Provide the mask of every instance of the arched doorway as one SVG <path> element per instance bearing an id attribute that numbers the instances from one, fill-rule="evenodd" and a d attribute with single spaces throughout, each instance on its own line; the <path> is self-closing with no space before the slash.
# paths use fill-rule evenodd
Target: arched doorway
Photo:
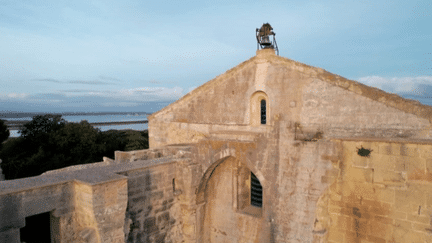
<path id="1" fill-rule="evenodd" d="M 248 167 L 239 162 L 236 158 L 230 156 L 220 160 L 210 167 L 204 175 L 201 187 L 203 194 L 202 199 L 204 204 L 202 221 L 203 229 L 201 238 L 203 242 L 257 242 L 264 223 L 262 211 L 263 209 L 262 204 L 254 205 L 251 204 L 251 189 L 256 191 L 257 187 L 251 188 L 251 183 L 257 183 L 258 178 L 254 177 L 252 182 L 251 177 L 253 174 Z"/>

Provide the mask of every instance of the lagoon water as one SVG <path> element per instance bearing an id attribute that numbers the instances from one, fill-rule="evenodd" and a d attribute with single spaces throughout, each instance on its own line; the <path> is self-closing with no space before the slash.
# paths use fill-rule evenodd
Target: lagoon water
<path id="1" fill-rule="evenodd" d="M 107 114 L 99 115 L 95 114 L 89 115 L 70 115 L 62 116 L 63 119 L 70 122 L 79 122 L 86 119 L 89 123 L 102 122 L 110 122 L 133 121 L 138 121 L 147 120 L 147 114 L 137 113 L 131 113 L 129 114 Z M 148 124 L 129 124 L 125 125 L 118 125 L 98 126 L 94 126 L 102 131 L 105 131 L 113 129 L 118 130 L 128 129 L 141 131 L 148 128 Z M 20 118 L 4 118 L 4 120 L 17 120 L 24 121 L 26 120 L 31 121 L 32 117 L 24 117 Z M 18 130 L 10 130 L 10 137 L 18 137 L 19 135 Z"/>

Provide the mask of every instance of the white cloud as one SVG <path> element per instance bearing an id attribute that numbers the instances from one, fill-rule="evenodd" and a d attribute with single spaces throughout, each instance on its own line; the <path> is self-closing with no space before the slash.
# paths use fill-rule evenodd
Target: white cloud
<path id="1" fill-rule="evenodd" d="M 72 109 L 106 109 L 116 109 L 120 107 L 127 108 L 139 107 L 154 102 L 171 102 L 178 99 L 184 95 L 184 90 L 180 87 L 174 87 L 170 88 L 164 87 L 140 87 L 129 89 L 110 89 L 104 90 L 82 89 L 60 90 L 43 93 L 31 94 L 12 92 L 8 93 L 6 92 L 0 93 L 0 100 L 3 110 L 19 110 L 30 107 L 38 107 L 35 109 L 45 110 L 58 109 L 63 110 Z"/>
<path id="2" fill-rule="evenodd" d="M 137 104 L 139 103 L 129 102 L 107 102 L 105 103 L 101 103 L 102 106 L 109 107 L 131 107 L 139 105 Z"/>
<path id="3" fill-rule="evenodd" d="M 369 76 L 363 77 L 358 79 L 358 81 L 369 86 L 375 87 L 384 90 L 388 92 L 397 93 L 405 93 L 417 95 L 427 95 L 429 92 L 432 85 L 432 76 L 407 77 L 394 77 L 390 78 L 377 76 Z"/>
<path id="4" fill-rule="evenodd" d="M 118 90 L 112 89 L 102 91 L 88 90 L 80 90 L 79 89 L 77 93 L 75 89 L 69 91 L 65 90 L 58 91 L 56 92 L 70 98 L 73 97 L 92 97 L 96 99 L 107 100 L 115 100 L 121 102 L 137 102 L 160 101 L 174 100 L 178 99 L 184 95 L 184 91 L 183 88 L 179 87 L 168 88 L 164 87 L 137 87 L 139 88 L 126 89 L 122 89 Z M 105 101 L 104 104 L 108 104 Z"/>
<path id="5" fill-rule="evenodd" d="M 172 100 L 177 99 L 183 96 L 183 89 L 180 87 L 167 88 L 165 87 L 138 87 L 140 88 L 126 89 L 115 91 L 111 91 L 108 93 L 110 97 L 114 97 L 120 99 L 124 99 L 138 101 L 147 101 L 152 100 L 150 101 L 165 100 Z"/>
<path id="6" fill-rule="evenodd" d="M 25 93 L 16 93 L 12 92 L 14 93 L 10 93 L 6 95 L 9 98 L 18 99 L 22 99 L 27 97 L 29 95 Z"/>

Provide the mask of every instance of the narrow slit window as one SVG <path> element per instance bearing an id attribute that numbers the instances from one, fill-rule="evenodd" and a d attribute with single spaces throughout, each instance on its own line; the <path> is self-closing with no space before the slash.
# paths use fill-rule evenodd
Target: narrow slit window
<path id="1" fill-rule="evenodd" d="M 172 183 L 173 192 L 175 192 L 176 191 L 175 178 L 173 178 Z"/>
<path id="2" fill-rule="evenodd" d="M 251 198 L 251 205 L 257 207 L 262 207 L 262 187 L 257 177 L 251 172 Z"/>
<path id="3" fill-rule="evenodd" d="M 266 100 L 262 99 L 264 100 L 261 100 L 261 124 L 266 124 Z"/>

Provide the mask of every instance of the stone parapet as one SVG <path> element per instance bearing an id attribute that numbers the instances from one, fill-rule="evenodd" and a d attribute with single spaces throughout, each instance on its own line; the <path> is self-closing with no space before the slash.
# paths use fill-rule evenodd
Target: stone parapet
<path id="1" fill-rule="evenodd" d="M 49 212 L 53 239 L 57 242 L 135 242 L 139 241 L 154 242 L 161 242 L 165 238 L 177 242 L 182 236 L 182 228 L 180 224 L 180 208 L 176 203 L 175 196 L 182 192 L 182 183 L 178 183 L 175 190 L 175 181 L 181 182 L 180 174 L 176 173 L 176 163 L 190 161 L 192 146 L 178 145 L 144 151 L 116 152 L 116 160 L 71 167 L 45 173 L 39 176 L 0 182 L 0 242 L 20 242 L 20 228 L 24 227 L 26 218 L 37 214 Z"/>
<path id="2" fill-rule="evenodd" d="M 140 160 L 156 160 L 160 158 L 166 159 L 167 158 L 183 158 L 189 154 L 192 149 L 192 145 L 182 144 L 176 144 L 167 146 L 154 148 L 143 150 L 139 150 L 126 152 L 122 151 L 115 151 L 115 158 L 114 163 L 127 163 Z"/>

